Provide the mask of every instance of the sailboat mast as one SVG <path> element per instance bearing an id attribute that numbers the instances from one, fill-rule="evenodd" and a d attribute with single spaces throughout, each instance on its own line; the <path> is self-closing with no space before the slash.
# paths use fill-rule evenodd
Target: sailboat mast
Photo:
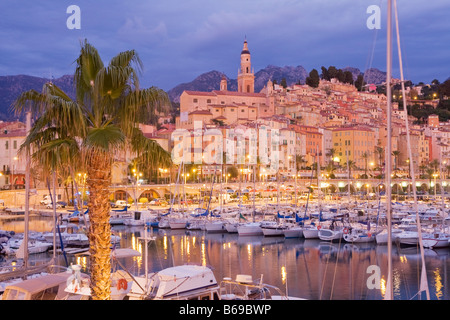
<path id="1" fill-rule="evenodd" d="M 387 40 L 386 63 L 387 68 L 386 83 L 386 90 L 387 106 L 386 110 L 387 124 L 387 148 L 385 158 L 386 156 L 386 212 L 387 222 L 388 240 L 387 244 L 388 248 L 388 272 L 386 288 L 385 300 L 393 300 L 392 265 L 392 232 L 391 209 L 391 176 L 392 166 L 391 161 L 392 145 L 391 136 L 392 132 L 391 117 L 392 104 L 391 97 L 392 97 L 391 90 L 392 68 L 392 0 L 388 0 L 387 11 Z"/>
<path id="2" fill-rule="evenodd" d="M 416 214 L 416 220 L 418 232 L 420 253 L 421 253 L 422 269 L 421 281 L 419 291 L 425 291 L 426 293 L 427 300 L 431 299 L 430 298 L 426 273 L 425 261 L 423 244 L 422 237 L 422 229 L 419 215 L 418 210 L 418 205 L 416 189 L 416 182 L 415 177 L 414 162 L 412 157 L 411 142 L 410 140 L 409 125 L 407 113 L 407 106 L 405 90 L 403 69 L 401 49 L 400 42 L 400 37 L 398 19 L 397 6 L 397 2 L 398 1 L 394 0 L 394 11 L 396 27 L 396 31 L 398 54 L 400 70 L 400 76 L 404 110 L 405 116 L 405 124 L 407 140 L 409 163 L 411 175 L 412 188 L 414 201 L 414 206 Z M 442 191 L 441 194 L 443 199 Z M 441 184 L 442 187 L 442 181 Z"/>
<path id="3" fill-rule="evenodd" d="M 26 152 L 26 161 L 25 184 L 25 215 L 24 220 L 25 218 L 24 237 L 23 241 L 24 243 L 24 265 L 25 271 L 28 267 L 28 243 L 29 221 L 29 208 L 30 186 L 30 149 L 27 145 Z M 31 113 L 29 110 L 26 114 L 26 131 L 27 136 L 31 128 Z"/>

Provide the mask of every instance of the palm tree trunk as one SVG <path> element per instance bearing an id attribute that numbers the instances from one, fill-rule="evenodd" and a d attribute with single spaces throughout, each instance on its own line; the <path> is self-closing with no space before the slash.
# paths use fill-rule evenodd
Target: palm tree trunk
<path id="1" fill-rule="evenodd" d="M 111 295 L 110 291 L 111 283 L 111 237 L 109 197 L 109 188 L 111 181 L 111 165 L 110 156 L 106 154 L 97 153 L 91 154 L 88 160 L 87 171 L 88 175 L 87 182 L 90 194 L 89 203 L 88 203 L 90 223 L 89 229 L 91 280 L 91 292 L 93 300 L 111 300 Z"/>

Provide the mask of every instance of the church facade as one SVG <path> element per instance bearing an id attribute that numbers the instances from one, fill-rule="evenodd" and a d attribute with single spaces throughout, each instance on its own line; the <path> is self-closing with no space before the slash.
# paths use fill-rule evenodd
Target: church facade
<path id="1" fill-rule="evenodd" d="M 183 128 L 190 129 L 194 121 L 198 121 L 199 113 L 203 123 L 207 122 L 225 125 L 242 124 L 250 121 L 254 121 L 258 118 L 271 116 L 275 114 L 275 99 L 273 93 L 273 85 L 271 81 L 258 93 L 254 93 L 254 85 L 255 79 L 254 72 L 251 67 L 251 55 L 248 46 L 247 40 L 245 40 L 241 53 L 240 66 L 238 73 L 238 91 L 228 91 L 227 84 L 227 78 L 223 76 L 219 85 L 219 90 L 214 90 L 209 92 L 195 91 L 184 91 L 180 97 L 180 117 L 177 121 L 177 128 Z"/>

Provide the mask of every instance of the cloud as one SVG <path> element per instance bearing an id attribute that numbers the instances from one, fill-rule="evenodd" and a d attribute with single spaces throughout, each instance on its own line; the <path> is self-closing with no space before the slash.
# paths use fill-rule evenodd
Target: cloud
<path id="1" fill-rule="evenodd" d="M 126 21 L 121 28 L 117 32 L 119 38 L 123 41 L 130 42 L 135 44 L 144 42 L 144 43 L 153 45 L 157 44 L 167 38 L 167 28 L 165 23 L 161 21 L 156 26 L 152 26 L 145 22 L 143 18 L 136 16 L 132 18 L 127 18 Z"/>

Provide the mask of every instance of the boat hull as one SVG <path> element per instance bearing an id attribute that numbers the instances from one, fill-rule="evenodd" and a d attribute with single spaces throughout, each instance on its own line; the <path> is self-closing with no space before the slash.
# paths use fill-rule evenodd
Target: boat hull
<path id="1" fill-rule="evenodd" d="M 284 232 L 285 228 L 277 227 L 265 227 L 267 228 L 262 228 L 263 235 L 266 236 L 284 236 Z"/>
<path id="2" fill-rule="evenodd" d="M 259 224 L 251 224 L 249 225 L 242 225 L 237 228 L 239 236 L 248 236 L 263 235 L 263 233 L 262 229 Z"/>
<path id="3" fill-rule="evenodd" d="M 305 239 L 317 239 L 319 238 L 318 233 L 319 235 L 319 230 L 314 228 L 315 229 L 304 229 L 303 231 L 303 235 Z"/>
<path id="4" fill-rule="evenodd" d="M 299 227 L 295 227 L 293 228 L 289 228 L 284 230 L 284 234 L 285 238 L 299 238 L 303 236 L 303 229 Z"/>

